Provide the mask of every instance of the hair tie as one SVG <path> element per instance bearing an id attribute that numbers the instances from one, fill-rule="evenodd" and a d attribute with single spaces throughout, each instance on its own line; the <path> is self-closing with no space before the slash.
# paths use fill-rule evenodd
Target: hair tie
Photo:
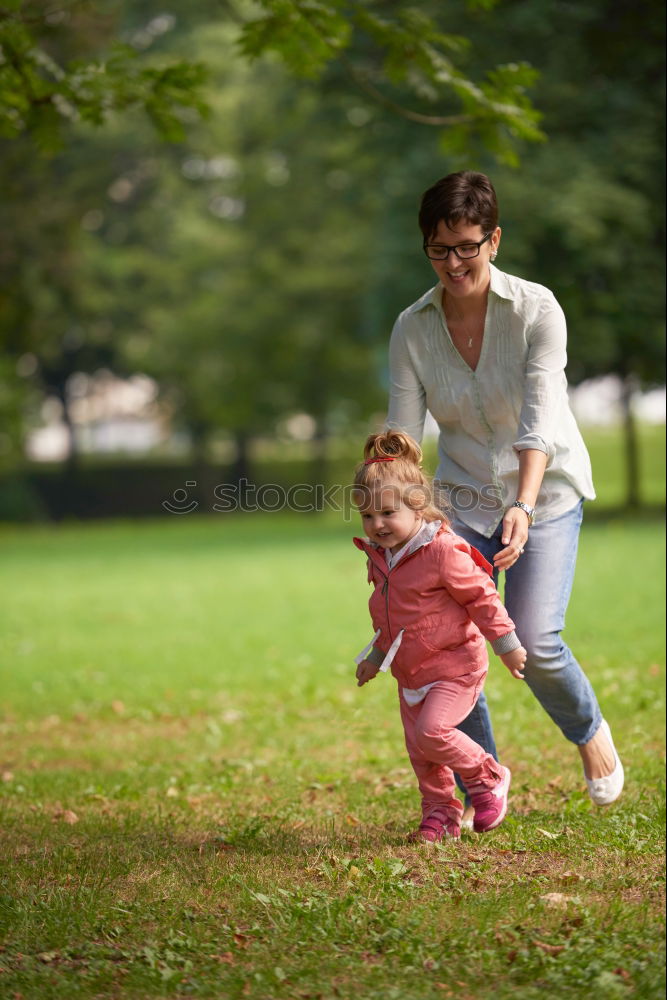
<path id="1" fill-rule="evenodd" d="M 379 457 L 370 458 L 364 461 L 364 465 L 367 465 L 378 462 L 391 461 L 395 460 L 395 456 L 381 456 Z"/>

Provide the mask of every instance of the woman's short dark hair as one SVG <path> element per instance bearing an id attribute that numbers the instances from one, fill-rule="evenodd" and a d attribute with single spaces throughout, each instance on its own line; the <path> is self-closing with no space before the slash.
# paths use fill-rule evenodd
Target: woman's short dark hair
<path id="1" fill-rule="evenodd" d="M 458 222 L 464 221 L 472 225 L 479 225 L 485 234 L 494 231 L 498 224 L 498 208 L 496 194 L 492 183 L 485 174 L 472 171 L 462 171 L 452 173 L 441 179 L 425 192 L 422 198 L 419 214 L 419 226 L 426 240 L 431 239 L 442 219 L 453 230 Z"/>

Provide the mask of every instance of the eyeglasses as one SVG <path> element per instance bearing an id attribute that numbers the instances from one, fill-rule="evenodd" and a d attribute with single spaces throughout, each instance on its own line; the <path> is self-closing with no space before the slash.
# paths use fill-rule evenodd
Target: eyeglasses
<path id="1" fill-rule="evenodd" d="M 450 246 L 439 244 L 430 244 L 425 240 L 423 244 L 423 248 L 427 257 L 432 260 L 447 260 L 452 250 L 459 260 L 465 260 L 477 257 L 480 253 L 481 246 L 490 239 L 493 233 L 487 233 L 481 241 L 466 243 L 454 246 Z"/>

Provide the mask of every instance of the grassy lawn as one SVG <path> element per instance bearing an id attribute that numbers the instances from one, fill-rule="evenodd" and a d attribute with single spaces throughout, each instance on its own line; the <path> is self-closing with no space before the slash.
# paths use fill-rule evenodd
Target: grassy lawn
<path id="1" fill-rule="evenodd" d="M 163 521 L 1 529 L 1 660 L 3 667 L 0 761 L 0 996 L 19 999 L 200 997 L 266 1000 L 361 998 L 372 1000 L 663 997 L 664 688 L 663 684 L 664 530 L 658 519 L 590 518 L 582 536 L 578 575 L 565 633 L 592 679 L 626 765 L 627 785 L 622 801 L 602 812 L 585 795 L 576 751 L 564 741 L 532 698 L 494 659 L 487 686 L 500 752 L 515 774 L 509 816 L 497 831 L 440 847 L 410 847 L 404 837 L 416 823 L 418 798 L 400 734 L 394 681 L 386 676 L 358 691 L 351 660 L 369 635 L 363 558 L 349 540 L 354 527 L 337 519 L 274 515 L 169 518 Z"/>

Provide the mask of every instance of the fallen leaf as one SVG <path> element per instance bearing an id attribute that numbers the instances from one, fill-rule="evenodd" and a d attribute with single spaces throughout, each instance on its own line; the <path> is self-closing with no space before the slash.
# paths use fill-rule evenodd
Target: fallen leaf
<path id="1" fill-rule="evenodd" d="M 214 954 L 209 957 L 221 963 L 231 965 L 235 964 L 235 960 L 233 954 L 230 952 L 226 952 L 221 954 Z"/>
<path id="2" fill-rule="evenodd" d="M 628 971 L 622 968 L 617 968 L 613 970 L 614 974 L 624 979 L 629 979 L 630 975 Z"/>
<path id="3" fill-rule="evenodd" d="M 62 821 L 70 825 L 76 824 L 80 820 L 76 813 L 71 810 L 67 809 L 62 812 L 58 818 L 62 819 Z"/>
<path id="4" fill-rule="evenodd" d="M 569 902 L 574 900 L 574 897 L 557 892 L 553 892 L 540 896 L 539 898 L 550 906 L 566 906 Z"/>
<path id="5" fill-rule="evenodd" d="M 361 821 L 357 817 L 352 814 L 347 814 L 345 818 L 347 823 L 352 826 L 356 826 L 360 825 Z"/>
<path id="6" fill-rule="evenodd" d="M 558 877 L 558 881 L 565 883 L 571 883 L 581 881 L 583 880 L 583 876 L 575 872 L 567 871 L 563 873 Z"/>
<path id="7" fill-rule="evenodd" d="M 234 941 L 239 948 L 247 948 L 249 943 L 246 935 L 238 933 L 235 933 L 233 937 Z"/>
<path id="8" fill-rule="evenodd" d="M 12 772 L 7 770 L 8 771 L 3 771 L 1 776 L 3 782 L 8 782 L 12 781 L 14 776 Z"/>
<path id="9" fill-rule="evenodd" d="M 48 964 L 52 962 L 58 958 L 58 952 L 53 951 L 51 952 L 43 952 L 38 954 L 37 957 L 42 963 Z"/>
<path id="10" fill-rule="evenodd" d="M 553 945 L 536 940 L 531 942 L 533 945 L 547 954 L 553 955 L 557 955 L 566 949 L 564 945 Z"/>
<path id="11" fill-rule="evenodd" d="M 563 835 L 562 832 L 558 833 L 554 833 L 537 827 L 537 832 L 541 833 L 541 834 L 549 839 L 555 840 L 560 838 Z"/>
<path id="12" fill-rule="evenodd" d="M 111 707 L 113 712 L 118 715 L 123 715 L 125 712 L 125 706 L 122 700 L 113 700 L 111 703 Z"/>
<path id="13" fill-rule="evenodd" d="M 174 798 L 179 796 L 178 789 L 174 786 L 169 786 L 165 793 L 166 797 Z"/>

